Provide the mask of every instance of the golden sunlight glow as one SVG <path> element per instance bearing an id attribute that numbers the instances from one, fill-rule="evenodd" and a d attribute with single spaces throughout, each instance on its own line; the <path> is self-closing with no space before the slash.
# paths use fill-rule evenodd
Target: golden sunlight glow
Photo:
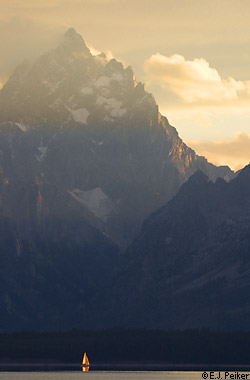
<path id="1" fill-rule="evenodd" d="M 89 371 L 89 367 L 82 367 L 82 371 L 85 372 Z"/>
<path id="2" fill-rule="evenodd" d="M 209 161 L 214 163 L 217 165 L 228 165 L 234 170 L 239 170 L 244 165 L 249 164 L 250 158 L 249 154 L 250 150 L 250 134 L 242 133 L 237 133 L 234 137 L 217 141 L 187 141 L 188 145 L 192 148 L 199 154 L 205 156 Z"/>
<path id="3" fill-rule="evenodd" d="M 149 80 L 154 81 L 163 86 L 167 87 L 181 98 L 184 102 L 189 103 L 200 101 L 210 101 L 215 103 L 225 101 L 237 99 L 242 92 L 249 96 L 249 81 L 237 81 L 231 77 L 224 79 L 221 77 L 216 69 L 210 67 L 209 63 L 204 58 L 196 58 L 193 60 L 186 60 L 182 55 L 176 54 L 168 57 L 158 53 L 153 55 L 145 61 L 144 68 L 148 76 Z"/>
<path id="4" fill-rule="evenodd" d="M 210 161 L 212 156 L 210 151 L 211 143 L 226 141 L 237 133 L 250 133 L 249 124 L 244 108 L 250 107 L 250 84 L 249 71 L 250 57 L 246 48 L 250 39 L 250 28 L 247 27 L 250 10 L 250 0 L 213 0 L 213 4 L 199 0 L 186 1 L 180 0 L 157 0 L 157 5 L 153 2 L 142 0 L 133 1 L 101 0 L 28 0 L 4 0 L 1 5 L 0 32 L 1 59 L 0 64 L 0 90 L 17 66 L 25 60 L 33 60 L 44 52 L 58 46 L 64 33 L 68 28 L 73 27 L 81 34 L 92 54 L 96 56 L 100 53 L 99 49 L 105 53 L 108 61 L 114 56 L 132 66 L 138 80 L 146 83 L 148 91 L 153 93 L 161 111 L 173 124 L 186 143 L 188 140 L 207 141 L 210 147 L 206 150 L 197 145 L 197 152 L 208 152 Z M 195 107 L 199 117 L 186 119 L 188 109 L 193 112 Z M 230 156 L 230 164 L 234 159 L 233 167 L 238 166 L 239 158 Z M 207 111 L 208 107 L 217 107 L 211 112 Z M 224 155 L 221 162 L 229 156 Z M 232 108 L 239 111 L 232 113 Z"/>
<path id="5" fill-rule="evenodd" d="M 82 362 L 82 371 L 84 372 L 89 371 L 89 364 L 90 366 L 89 360 L 85 351 Z"/>

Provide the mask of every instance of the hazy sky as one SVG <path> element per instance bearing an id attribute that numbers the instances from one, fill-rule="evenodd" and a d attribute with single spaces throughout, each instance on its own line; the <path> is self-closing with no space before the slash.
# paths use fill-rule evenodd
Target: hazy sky
<path id="1" fill-rule="evenodd" d="M 111 51 L 114 56 L 133 67 L 137 79 L 145 83 L 148 90 L 154 94 L 161 111 L 177 129 L 181 137 L 200 154 L 204 154 L 210 160 L 218 164 L 228 164 L 235 169 L 250 162 L 250 0 L 89 0 L 0 0 L 0 83 L 4 83 L 17 65 L 26 58 L 33 58 L 45 50 L 56 46 L 65 30 L 73 26 L 83 37 L 88 46 L 104 52 Z"/>

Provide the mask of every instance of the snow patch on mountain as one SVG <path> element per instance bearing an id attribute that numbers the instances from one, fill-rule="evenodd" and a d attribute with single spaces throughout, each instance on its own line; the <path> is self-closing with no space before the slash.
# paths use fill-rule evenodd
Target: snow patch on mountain
<path id="1" fill-rule="evenodd" d="M 56 82 L 53 82 L 46 80 L 43 81 L 42 84 L 43 85 L 48 89 L 48 95 L 50 95 L 54 93 L 64 81 L 64 79 L 61 80 Z"/>
<path id="2" fill-rule="evenodd" d="M 29 129 L 28 128 L 25 124 L 21 123 L 15 122 L 15 124 L 18 128 L 24 132 L 25 132 Z"/>
<path id="3" fill-rule="evenodd" d="M 79 108 L 81 109 L 74 110 L 70 110 L 70 111 L 72 115 L 74 120 L 79 123 L 82 124 L 87 124 L 87 120 L 89 115 L 89 111 L 85 108 Z"/>
<path id="4" fill-rule="evenodd" d="M 111 77 L 103 75 L 101 76 L 96 80 L 95 79 L 94 86 L 97 87 L 109 87 L 112 82 L 112 81 L 116 81 L 120 82 L 124 81 L 124 78 L 122 74 L 120 73 L 113 73 Z"/>
<path id="5" fill-rule="evenodd" d="M 114 205 L 112 200 L 106 195 L 100 187 L 97 187 L 93 189 L 88 191 L 83 191 L 77 188 L 72 191 L 67 192 L 76 200 L 83 205 L 92 213 L 99 219 L 100 219 L 104 222 L 106 222 L 113 209 Z"/>
<path id="6" fill-rule="evenodd" d="M 114 98 L 107 98 L 103 96 L 98 96 L 97 99 L 97 104 L 99 105 L 103 105 L 106 111 L 108 111 L 112 117 L 119 117 L 123 116 L 126 112 L 126 110 L 125 108 L 121 108 L 122 104 L 121 102 Z"/>
<path id="7" fill-rule="evenodd" d="M 99 146 L 103 145 L 103 141 L 97 142 L 99 141 L 97 141 L 92 138 L 91 137 L 91 141 L 95 144 Z"/>

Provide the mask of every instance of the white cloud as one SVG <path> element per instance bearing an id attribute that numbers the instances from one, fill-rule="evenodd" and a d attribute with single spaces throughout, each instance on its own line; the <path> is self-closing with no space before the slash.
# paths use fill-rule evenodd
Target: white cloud
<path id="1" fill-rule="evenodd" d="M 102 53 L 101 51 L 100 51 L 94 47 L 88 44 L 87 44 L 89 49 L 90 49 L 91 54 L 95 56 L 96 56 Z M 107 59 L 107 60 L 111 60 L 111 59 L 115 58 L 113 54 L 110 50 L 108 50 L 103 52 L 105 55 Z M 122 61 L 120 58 L 119 61 Z"/>
<path id="2" fill-rule="evenodd" d="M 101 52 L 92 46 L 90 45 L 88 45 L 89 51 L 90 49 L 91 54 L 95 56 L 101 54 Z"/>
<path id="3" fill-rule="evenodd" d="M 201 102 L 220 103 L 237 100 L 241 97 L 249 96 L 250 92 L 250 81 L 240 81 L 230 77 L 226 79 L 223 79 L 215 68 L 210 67 L 209 63 L 204 58 L 197 58 L 193 60 L 187 60 L 181 55 L 175 54 L 168 57 L 158 53 L 153 55 L 145 61 L 144 69 L 148 75 L 149 81 L 158 83 L 179 96 L 185 103 Z"/>

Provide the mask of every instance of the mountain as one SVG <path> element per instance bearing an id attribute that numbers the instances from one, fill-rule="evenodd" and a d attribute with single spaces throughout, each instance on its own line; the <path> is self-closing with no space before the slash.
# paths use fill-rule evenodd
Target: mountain
<path id="1" fill-rule="evenodd" d="M 173 197 L 184 182 L 199 168 L 213 180 L 219 177 L 229 178 L 233 174 L 228 167 L 216 167 L 187 147 L 179 137 L 175 128 L 169 125 L 167 118 L 161 115 L 153 96 L 146 91 L 143 84 L 135 80 L 131 67 L 124 68 L 123 64 L 114 59 L 109 60 L 104 54 L 93 56 L 80 35 L 72 28 L 67 31 L 58 47 L 40 56 L 33 62 L 25 62 L 19 66 L 0 91 L 0 191 L 1 271 L 0 282 L 3 290 L 0 299 L 0 309 L 4 322 L 1 328 L 43 328 L 56 325 L 71 326 L 80 321 L 86 326 L 97 326 L 102 302 L 100 289 L 108 289 L 113 273 L 121 254 L 139 231 L 143 220 Z"/>
<path id="2" fill-rule="evenodd" d="M 44 186 L 49 186 L 77 202 L 79 207 L 84 208 L 92 224 L 106 234 L 121 247 L 126 246 L 132 239 L 146 216 L 165 203 L 175 195 L 181 184 L 199 168 L 213 180 L 219 176 L 228 178 L 232 173 L 228 167 L 216 167 L 197 155 L 182 142 L 176 131 L 158 111 L 158 107 L 152 95 L 146 92 L 143 84 L 136 82 L 131 67 L 126 68 L 115 59 L 108 60 L 103 53 L 97 56 L 91 55 L 82 38 L 74 29 L 68 29 L 59 47 L 44 54 L 32 63 L 25 63 L 18 67 L 0 92 L 0 129 L 1 139 L 8 140 L 8 146 L 4 140 L 1 164 L 3 182 L 7 180 L 11 183 L 22 180 L 36 182 L 42 196 L 46 198 Z M 48 207 L 41 205 L 42 213 Z"/>
<path id="3" fill-rule="evenodd" d="M 181 188 L 176 196 L 167 204 L 151 215 L 143 224 L 141 231 L 128 250 L 122 266 L 117 274 L 113 293 L 116 300 L 114 310 L 120 312 L 116 317 L 123 325 L 165 328 L 180 328 L 207 327 L 223 330 L 234 330 L 238 329 L 249 330 L 250 324 L 246 316 L 249 312 L 250 270 L 250 166 L 246 166 L 237 177 L 228 183 L 220 178 L 214 184 L 202 171 L 197 171 Z"/>

